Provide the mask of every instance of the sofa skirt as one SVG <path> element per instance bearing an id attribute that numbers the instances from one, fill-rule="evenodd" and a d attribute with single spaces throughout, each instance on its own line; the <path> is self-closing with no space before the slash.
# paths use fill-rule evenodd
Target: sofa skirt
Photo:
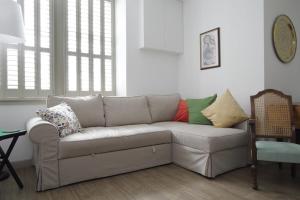
<path id="1" fill-rule="evenodd" d="M 157 166 L 167 164 L 172 162 L 171 144 L 162 144 L 160 145 L 150 146 L 113 152 L 104 153 L 78 157 L 59 160 L 59 178 L 60 186 L 62 186 L 82 181 L 105 177 L 134 171 Z"/>
<path id="2" fill-rule="evenodd" d="M 216 177 L 216 176 L 232 170 L 237 168 L 244 167 L 248 165 L 248 152 L 249 146 L 241 146 L 234 148 L 216 152 L 209 153 L 182 145 L 174 143 L 172 144 L 173 152 L 173 162 L 178 165 L 207 177 L 212 178 Z"/>

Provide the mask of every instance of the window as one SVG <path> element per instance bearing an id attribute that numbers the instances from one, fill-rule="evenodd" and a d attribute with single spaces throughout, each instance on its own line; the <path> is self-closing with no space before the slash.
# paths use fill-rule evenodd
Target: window
<path id="1" fill-rule="evenodd" d="M 67 14 L 66 34 L 67 38 L 66 42 L 67 54 L 67 78 L 66 82 L 67 94 L 73 95 L 94 93 L 113 94 L 115 89 L 114 78 L 114 25 L 114 9 L 113 0 L 67 0 L 66 12 Z"/>
<path id="2" fill-rule="evenodd" d="M 0 100 L 18 99 L 16 100 L 44 98 L 49 94 L 66 95 L 86 95 L 96 93 L 100 93 L 104 95 L 115 95 L 115 56 L 114 43 L 115 39 L 114 28 L 114 0 L 15 0 L 21 5 L 24 17 L 26 43 L 18 45 L 0 45 Z M 56 60 L 54 59 L 55 55 L 59 55 Z M 54 38 L 54 30 L 56 34 Z M 62 56 L 62 52 L 66 53 Z"/>
<path id="3" fill-rule="evenodd" d="M 23 12 L 25 28 L 25 34 L 26 40 L 25 44 L 19 45 L 2 45 L 0 59 L 1 60 L 0 67 L 0 78 L 1 76 L 0 86 L 1 90 L 0 95 L 0 99 L 23 99 L 40 98 L 52 93 L 53 91 L 52 77 L 53 63 L 53 48 L 51 35 L 53 31 L 52 22 L 53 22 L 52 7 L 52 0 L 18 0 L 18 3 L 21 5 Z"/>

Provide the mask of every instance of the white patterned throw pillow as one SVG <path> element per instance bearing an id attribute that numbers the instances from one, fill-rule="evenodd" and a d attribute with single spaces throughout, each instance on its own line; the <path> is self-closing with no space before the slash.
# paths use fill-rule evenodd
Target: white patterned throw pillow
<path id="1" fill-rule="evenodd" d="M 63 102 L 63 103 L 53 107 L 42 109 L 41 109 L 36 112 L 38 116 L 40 116 L 42 119 L 47 121 L 57 126 L 59 132 L 59 136 L 61 137 L 65 137 L 66 136 L 80 131 L 81 127 L 81 126 L 77 117 L 71 108 L 67 103 Z"/>

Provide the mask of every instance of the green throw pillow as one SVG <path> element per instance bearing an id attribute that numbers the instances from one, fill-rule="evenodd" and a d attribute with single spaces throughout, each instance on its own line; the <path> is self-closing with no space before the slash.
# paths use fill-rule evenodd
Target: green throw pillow
<path id="1" fill-rule="evenodd" d="M 209 106 L 216 100 L 217 96 L 216 94 L 213 96 L 201 99 L 187 99 L 187 101 L 189 112 L 189 123 L 194 124 L 210 125 L 212 124 L 210 120 L 205 117 L 201 112 L 203 110 Z"/>

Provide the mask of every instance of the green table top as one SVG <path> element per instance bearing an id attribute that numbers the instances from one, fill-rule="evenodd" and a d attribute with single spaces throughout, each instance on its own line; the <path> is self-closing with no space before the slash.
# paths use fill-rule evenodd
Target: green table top
<path id="1" fill-rule="evenodd" d="M 14 137 L 14 135 L 24 135 L 21 133 L 25 132 L 24 134 L 27 132 L 25 131 L 18 130 L 12 131 L 8 131 L 1 129 L 0 130 L 0 139 L 5 138 Z"/>
<path id="2" fill-rule="evenodd" d="M 0 136 L 7 135 L 17 132 L 19 131 L 6 131 L 2 129 L 0 129 Z"/>

